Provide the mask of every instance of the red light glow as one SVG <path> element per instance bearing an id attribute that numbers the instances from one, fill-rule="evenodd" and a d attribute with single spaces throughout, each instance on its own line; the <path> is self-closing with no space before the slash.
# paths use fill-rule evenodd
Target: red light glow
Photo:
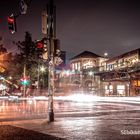
<path id="1" fill-rule="evenodd" d="M 8 23 L 13 23 L 14 21 L 14 19 L 10 17 L 8 17 Z"/>
<path id="2" fill-rule="evenodd" d="M 43 48 L 43 44 L 40 42 L 37 43 L 37 48 Z"/>

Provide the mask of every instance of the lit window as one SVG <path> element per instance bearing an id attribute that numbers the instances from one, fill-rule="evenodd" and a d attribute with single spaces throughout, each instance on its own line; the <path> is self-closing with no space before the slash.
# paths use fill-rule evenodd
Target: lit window
<path id="1" fill-rule="evenodd" d="M 78 62 L 78 70 L 82 69 L 80 67 L 80 62 Z"/>
<path id="2" fill-rule="evenodd" d="M 123 85 L 117 85 L 117 90 L 118 94 L 124 94 L 125 90 L 125 86 Z"/>
<path id="3" fill-rule="evenodd" d="M 77 71 L 78 67 L 77 63 L 75 63 L 75 64 L 75 68 Z"/>
<path id="4" fill-rule="evenodd" d="M 74 64 L 72 64 L 72 70 L 74 70 Z"/>

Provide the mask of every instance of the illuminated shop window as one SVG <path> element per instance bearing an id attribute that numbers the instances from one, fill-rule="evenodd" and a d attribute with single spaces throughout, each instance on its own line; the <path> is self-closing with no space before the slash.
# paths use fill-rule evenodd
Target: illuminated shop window
<path id="1" fill-rule="evenodd" d="M 75 70 L 79 69 L 78 68 L 78 64 L 76 62 L 75 64 Z"/>
<path id="2" fill-rule="evenodd" d="M 79 72 L 81 68 L 80 66 L 80 62 L 78 62 L 78 68 Z"/>
<path id="3" fill-rule="evenodd" d="M 138 82 L 138 86 L 140 87 L 140 79 Z"/>
<path id="4" fill-rule="evenodd" d="M 121 95 L 125 93 L 125 86 L 123 85 L 117 85 L 117 93 Z"/>
<path id="5" fill-rule="evenodd" d="M 74 64 L 72 64 L 72 70 L 74 70 Z"/>

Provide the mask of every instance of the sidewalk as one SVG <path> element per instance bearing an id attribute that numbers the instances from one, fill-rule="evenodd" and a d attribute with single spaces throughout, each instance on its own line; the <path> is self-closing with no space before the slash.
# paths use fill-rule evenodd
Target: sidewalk
<path id="1" fill-rule="evenodd" d="M 12 125 L 12 126 L 26 129 L 26 132 L 24 129 L 23 134 L 22 136 L 20 133 L 20 139 L 16 139 L 19 135 L 18 131 L 23 131 L 20 129 L 14 133 L 13 134 L 13 130 L 10 131 L 10 135 L 8 132 L 8 138 L 13 136 L 14 138 L 15 139 L 1 139 L 0 137 L 0 140 L 56 140 L 60 139 L 71 140 L 140 140 L 140 134 L 133 135 L 126 134 L 122 134 L 123 131 L 130 130 L 137 131 L 138 133 L 140 123 L 139 121 L 140 119 L 117 119 L 119 118 L 123 115 L 117 116 L 117 114 L 111 115 L 114 115 L 110 118 L 111 117 L 107 115 L 91 117 L 72 117 L 56 118 L 54 122 L 50 123 L 47 123 L 46 119 L 27 120 L 19 121 L 7 122 L 3 122 L 2 121 L 1 126 L 6 125 Z M 5 137 L 7 138 L 7 135 L 3 135 Z M 114 118 L 113 120 L 112 117 Z M 21 138 L 23 137 L 24 139 Z"/>
<path id="2" fill-rule="evenodd" d="M 63 139 L 62 140 L 67 138 L 67 136 L 63 134 L 63 130 L 61 128 L 57 128 L 60 126 L 57 125 L 59 122 L 55 120 L 54 122 L 50 123 L 48 123 L 46 119 L 37 119 L 33 120 L 29 120 L 13 121 L 1 122 L 1 126 L 0 124 L 1 128 L 3 126 L 10 126 L 8 125 L 20 128 L 26 129 L 26 131 L 30 130 L 40 134 L 41 132 L 41 134 L 45 134 L 47 139 L 48 136 L 48 138 L 52 138 L 47 140 L 54 140 L 61 139 L 59 140 Z M 8 140 L 13 140 L 11 139 L 5 139 Z M 39 140 L 43 140 L 41 139 L 36 139 Z M 4 140 L 2 139 L 0 138 L 0 140 Z M 24 140 L 26 140 L 25 138 Z"/>
<path id="3" fill-rule="evenodd" d="M 27 129 L 29 130 L 29 132 L 25 132 L 22 134 L 27 134 L 26 136 L 30 139 L 26 139 L 26 137 L 24 137 L 25 139 L 23 140 L 43 140 L 42 137 L 44 137 L 43 133 L 44 135 L 45 133 L 46 140 L 64 139 L 69 140 L 140 140 L 140 134 L 134 135 L 125 135 L 121 133 L 126 131 L 124 130 L 139 130 L 139 119 L 134 121 L 135 120 L 119 120 L 115 121 L 115 115 L 113 120 L 109 119 L 106 116 L 104 119 L 99 117 L 83 117 L 85 118 L 78 117 L 72 118 L 68 117 L 64 118 L 56 118 L 55 122 L 50 123 L 46 123 L 48 122 L 44 119 L 32 120 L 25 121 L 7 122 L 3 122 L 2 125 L 6 125 L 10 124 L 10 125 L 22 128 Z M 30 132 L 36 131 L 36 137 L 38 137 L 38 139 L 31 139 L 35 137 L 30 136 Z M 1 140 L 17 140 L 15 139 L 0 139 Z M 24 139 L 16 139 L 18 140 L 22 140 Z M 131 123 L 131 127 L 129 126 Z M 40 133 L 42 133 L 42 134 L 41 136 Z M 30 131 L 30 130 L 34 130 L 32 131 Z M 17 135 L 17 134 L 18 133 L 14 134 Z"/>
<path id="4" fill-rule="evenodd" d="M 0 128 L 0 140 L 63 140 L 65 139 L 58 138 L 50 135 L 37 132 L 38 131 L 29 130 L 17 127 L 9 125 L 1 125 Z"/>

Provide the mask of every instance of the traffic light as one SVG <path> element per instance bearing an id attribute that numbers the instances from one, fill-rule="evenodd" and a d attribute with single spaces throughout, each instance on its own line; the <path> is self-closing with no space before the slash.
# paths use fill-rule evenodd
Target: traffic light
<path id="1" fill-rule="evenodd" d="M 42 40 L 44 49 L 46 49 L 44 51 L 48 49 L 48 39 L 44 37 Z"/>
<path id="2" fill-rule="evenodd" d="M 36 47 L 39 49 L 44 49 L 44 51 L 47 51 L 48 49 L 48 39 L 44 37 L 45 38 L 43 38 L 40 40 L 36 41 Z"/>
<path id="3" fill-rule="evenodd" d="M 54 56 L 59 57 L 61 55 L 60 44 L 60 40 L 56 39 L 54 41 Z"/>
<path id="4" fill-rule="evenodd" d="M 48 60 L 49 56 L 49 49 L 48 44 L 49 46 L 48 41 L 48 39 L 47 38 L 43 38 L 42 40 L 43 44 L 43 52 L 42 57 L 44 60 Z"/>
<path id="5" fill-rule="evenodd" d="M 39 49 L 43 49 L 43 44 L 42 40 L 36 42 L 36 47 Z"/>
<path id="6" fill-rule="evenodd" d="M 28 85 L 29 83 L 29 79 L 26 77 L 24 77 L 20 79 L 22 85 Z"/>
<path id="7" fill-rule="evenodd" d="M 43 38 L 43 39 L 36 42 L 37 53 L 39 58 L 41 58 L 45 60 L 48 60 L 48 39 L 47 38 Z"/>
<path id="8" fill-rule="evenodd" d="M 43 48 L 43 44 L 42 40 L 38 40 L 37 42 L 36 40 L 36 53 L 39 58 L 42 58 Z"/>
<path id="9" fill-rule="evenodd" d="M 8 19 L 8 27 L 12 34 L 16 32 L 16 19 L 14 15 L 12 14 L 10 17 L 9 15 L 7 21 Z"/>

